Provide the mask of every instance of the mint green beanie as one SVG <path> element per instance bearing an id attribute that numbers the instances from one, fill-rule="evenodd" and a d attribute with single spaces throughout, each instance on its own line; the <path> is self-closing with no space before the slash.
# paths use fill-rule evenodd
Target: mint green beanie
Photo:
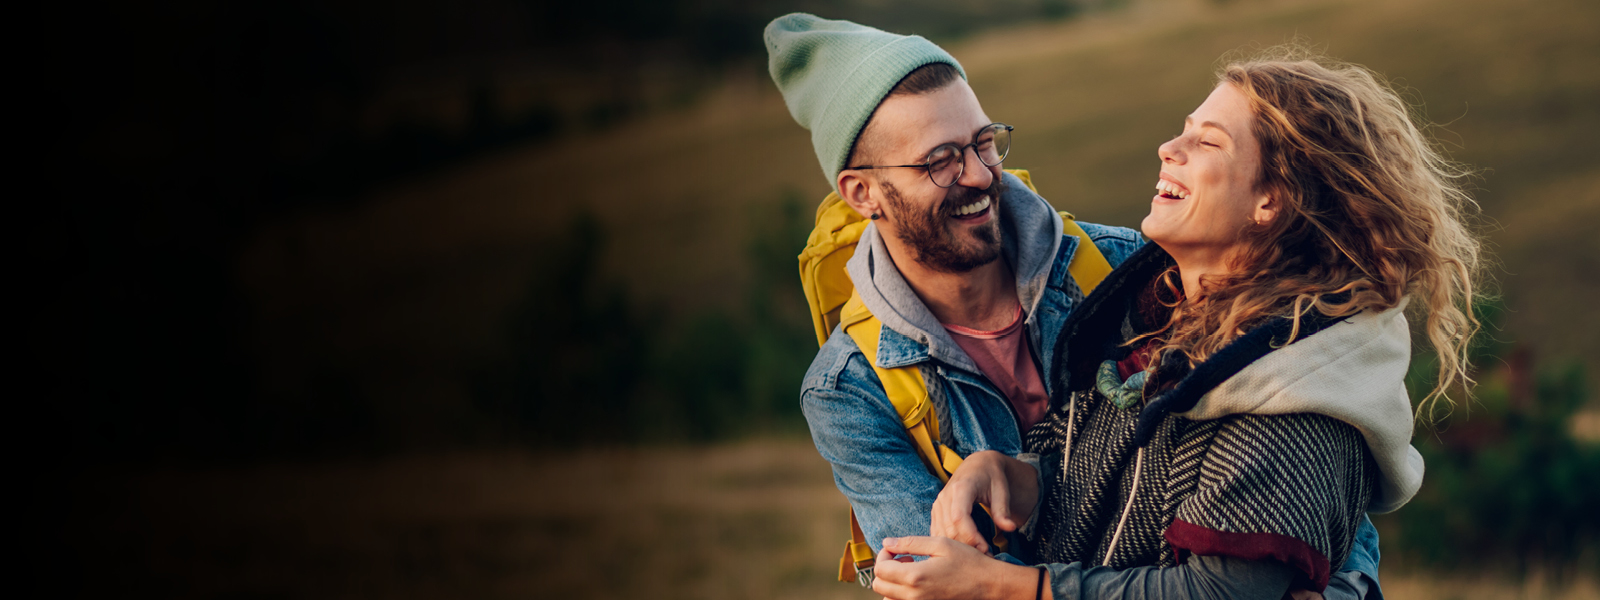
<path id="1" fill-rule="evenodd" d="M 774 20 L 765 29 L 764 38 L 769 56 L 769 72 L 782 93 L 790 113 L 799 124 L 811 131 L 815 153 L 831 186 L 836 187 L 838 172 L 844 168 L 854 143 L 874 111 L 890 90 L 912 71 L 924 65 L 941 62 L 954 66 L 964 79 L 966 75 L 957 61 L 940 47 L 919 36 L 903 36 L 842 20 L 829 20 L 802 13 L 793 13 Z"/>

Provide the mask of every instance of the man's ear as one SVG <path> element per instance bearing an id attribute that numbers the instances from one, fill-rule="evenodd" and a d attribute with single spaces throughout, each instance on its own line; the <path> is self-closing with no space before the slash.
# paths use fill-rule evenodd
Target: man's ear
<path id="1" fill-rule="evenodd" d="M 841 198 L 863 217 L 870 219 L 872 214 L 881 214 L 881 210 L 878 200 L 873 197 L 872 190 L 874 182 L 862 172 L 853 170 L 840 171 L 837 179 L 838 191 Z"/>

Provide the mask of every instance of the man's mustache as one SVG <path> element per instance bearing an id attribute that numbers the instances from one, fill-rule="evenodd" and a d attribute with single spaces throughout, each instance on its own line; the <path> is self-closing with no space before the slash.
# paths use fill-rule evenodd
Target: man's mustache
<path id="1" fill-rule="evenodd" d="M 971 188 L 958 185 L 952 186 L 938 208 L 938 214 L 949 216 L 960 207 L 970 204 L 983 195 L 990 195 L 992 203 L 997 204 L 999 199 L 1005 188 L 1005 184 L 1002 177 L 996 177 L 992 185 L 986 189 Z"/>

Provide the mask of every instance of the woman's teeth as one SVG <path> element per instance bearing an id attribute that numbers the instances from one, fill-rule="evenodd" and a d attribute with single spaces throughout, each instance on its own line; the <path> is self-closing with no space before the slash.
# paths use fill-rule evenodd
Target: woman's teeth
<path id="1" fill-rule="evenodd" d="M 1158 192 L 1162 195 L 1170 198 L 1185 199 L 1190 193 L 1177 185 L 1164 179 L 1159 179 L 1155 187 Z"/>
<path id="2" fill-rule="evenodd" d="M 990 199 L 987 195 L 982 197 L 976 202 L 959 207 L 954 211 L 954 215 L 959 217 L 977 213 L 990 207 Z"/>

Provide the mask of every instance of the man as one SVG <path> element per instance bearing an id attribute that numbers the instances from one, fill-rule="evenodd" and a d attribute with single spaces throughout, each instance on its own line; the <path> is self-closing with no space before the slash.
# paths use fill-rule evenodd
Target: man
<path id="1" fill-rule="evenodd" d="M 962 457 L 989 449 L 1013 456 L 1022 454 L 1022 434 L 1046 414 L 1054 381 L 1048 376 L 1063 321 L 1084 296 L 1066 267 L 1080 250 L 1077 236 L 1063 235 L 1063 222 L 1053 208 L 1016 177 L 1000 170 L 1009 147 L 1010 129 L 986 115 L 953 56 L 921 37 L 896 35 L 848 22 L 792 13 L 770 23 L 765 32 L 770 71 L 795 119 L 809 130 L 822 168 L 841 200 L 869 220 L 847 269 L 862 304 L 883 324 L 876 352 L 878 367 L 917 366 L 937 415 L 940 443 Z M 819 352 L 804 380 L 801 402 L 819 453 L 832 464 L 837 486 L 850 500 L 865 537 L 876 553 L 884 538 L 929 534 L 931 507 L 942 485 L 923 462 L 872 366 L 851 336 L 833 333 Z M 1113 268 L 1145 242 L 1134 230 L 1083 223 L 1081 227 Z M 1375 541 L 1367 559 L 1369 576 L 1375 580 Z M 996 515 L 1003 530 L 1021 526 Z"/>

